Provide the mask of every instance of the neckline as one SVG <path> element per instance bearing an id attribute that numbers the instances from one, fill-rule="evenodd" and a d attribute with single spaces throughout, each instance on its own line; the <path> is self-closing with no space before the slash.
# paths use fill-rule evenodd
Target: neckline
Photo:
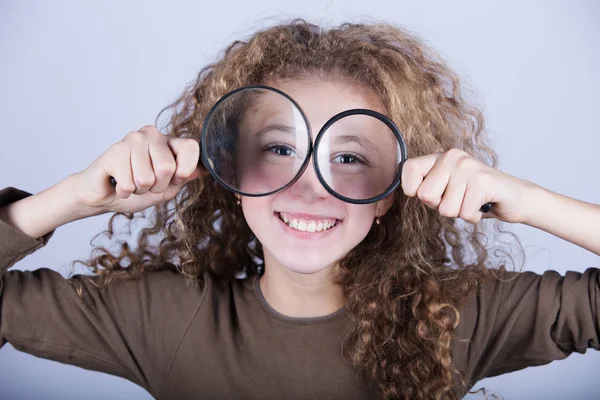
<path id="1" fill-rule="evenodd" d="M 312 324 L 325 322 L 339 318 L 343 313 L 346 308 L 346 304 L 332 313 L 323 316 L 315 317 L 292 317 L 284 315 L 277 311 L 266 301 L 259 284 L 260 275 L 257 274 L 252 277 L 254 291 L 260 303 L 267 312 L 269 314 L 278 320 L 290 323 L 305 324 Z"/>

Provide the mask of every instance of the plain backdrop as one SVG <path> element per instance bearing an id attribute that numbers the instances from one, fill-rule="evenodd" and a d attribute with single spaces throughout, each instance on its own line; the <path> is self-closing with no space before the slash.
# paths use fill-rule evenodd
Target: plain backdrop
<path id="1" fill-rule="evenodd" d="M 419 2 L 394 0 L 294 1 L 271 0 L 201 2 L 153 1 L 0 1 L 0 187 L 13 186 L 35 193 L 48 188 L 68 175 L 81 170 L 130 131 L 153 123 L 158 112 L 178 95 L 204 65 L 212 61 L 231 41 L 246 37 L 256 29 L 299 16 L 328 26 L 348 21 L 385 21 L 407 27 L 426 41 L 456 70 L 471 91 L 472 101 L 482 107 L 500 159 L 499 169 L 560 193 L 596 204 L 600 203 L 600 77 L 600 1 L 504 1 L 500 2 L 460 1 Z M 0 352 L 0 399 L 148 399 L 150 394 L 126 380 L 38 358 L 16 351 L 8 344 Z M 588 399 L 600 397 L 600 354 L 590 349 L 585 355 L 575 354 L 564 360 L 482 381 L 475 388 L 483 386 L 507 399 Z M 525 245 L 528 258 L 525 269 L 541 272 L 547 269 L 584 271 L 588 267 L 600 267 L 599 256 L 537 229 L 521 225 L 510 225 Z M 106 227 L 108 216 L 101 216 L 71 223 L 58 229 L 49 245 L 18 263 L 14 269 L 50 267 L 67 274 L 70 261 L 89 256 L 91 238 Z"/>

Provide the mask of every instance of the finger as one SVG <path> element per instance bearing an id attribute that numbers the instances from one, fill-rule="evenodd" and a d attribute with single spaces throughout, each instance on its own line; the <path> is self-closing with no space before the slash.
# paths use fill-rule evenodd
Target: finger
<path id="1" fill-rule="evenodd" d="M 459 216 L 464 220 L 473 224 L 477 224 L 481 219 L 483 213 L 479 210 L 485 202 L 484 196 L 483 196 L 481 191 L 473 187 L 468 181 L 463 202 Z"/>
<path id="2" fill-rule="evenodd" d="M 133 193 L 139 195 L 146 193 L 155 183 L 155 177 L 149 153 L 149 142 L 143 141 L 145 142 L 136 143 L 131 149 L 131 169 L 133 173 L 133 178 L 136 189 Z"/>
<path id="3" fill-rule="evenodd" d="M 204 175 L 205 174 L 205 170 L 201 167 L 196 167 L 196 168 L 193 172 L 185 181 L 181 182 L 181 184 L 191 181 L 200 177 Z"/>
<path id="4" fill-rule="evenodd" d="M 133 174 L 131 169 L 130 156 L 130 147 L 120 142 L 111 146 L 110 152 L 109 161 L 105 168 L 106 173 L 114 178 L 117 183 L 115 190 L 117 196 L 124 199 L 128 198 L 136 189 L 133 179 Z"/>
<path id="5" fill-rule="evenodd" d="M 188 181 L 195 179 L 201 175 L 202 171 L 198 166 L 199 152 L 199 144 L 195 139 L 185 138 L 168 138 L 168 144 L 175 157 L 176 165 L 176 169 L 172 179 L 171 183 L 175 185 L 179 185 Z"/>
<path id="6" fill-rule="evenodd" d="M 156 179 L 154 184 L 150 189 L 151 192 L 156 193 L 162 193 L 167 189 L 169 185 L 176 168 L 176 163 L 174 155 L 167 144 L 167 140 L 160 138 L 157 140 L 151 141 L 149 145 L 149 151 L 155 178 Z"/>
<path id="7" fill-rule="evenodd" d="M 459 217 L 467 185 L 466 179 L 459 176 L 451 176 L 438 208 L 438 212 L 442 215 L 448 217 L 455 218 Z"/>
<path id="8" fill-rule="evenodd" d="M 450 173 L 453 169 L 451 163 L 446 155 L 442 155 L 437 158 L 435 163 L 428 173 L 417 191 L 417 197 L 431 208 L 437 209 L 442 199 L 443 194 L 447 187 L 450 179 Z"/>
<path id="9" fill-rule="evenodd" d="M 428 155 L 407 159 L 404 163 L 402 169 L 401 181 L 402 189 L 405 195 L 411 197 L 415 197 L 420 186 L 424 178 L 435 164 L 437 159 L 441 153 L 433 153 Z"/>

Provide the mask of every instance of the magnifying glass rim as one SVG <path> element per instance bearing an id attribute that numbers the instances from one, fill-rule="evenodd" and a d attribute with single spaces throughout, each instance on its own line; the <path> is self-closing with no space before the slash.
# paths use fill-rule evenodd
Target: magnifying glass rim
<path id="1" fill-rule="evenodd" d="M 260 197 L 270 195 L 286 189 L 295 183 L 305 171 L 309 163 L 313 148 L 311 128 L 308 119 L 303 110 L 297 102 L 287 94 L 276 88 L 264 85 L 251 85 L 238 88 L 231 91 L 222 96 L 211 108 L 204 121 L 201 133 L 201 161 L 214 178 L 222 185 L 233 192 L 244 196 L 253 197 Z M 295 176 L 286 184 L 280 188 L 264 193 L 256 194 L 244 192 L 232 186 L 219 177 L 209 161 L 206 140 L 208 123 L 219 106 L 230 97 L 240 92 L 254 89 L 260 89 L 272 91 L 283 96 L 291 102 L 297 109 L 302 117 L 308 132 L 306 136 L 308 150 L 301 166 Z"/>
<path id="2" fill-rule="evenodd" d="M 390 118 L 374 110 L 358 108 L 344 111 L 337 114 L 328 120 L 320 130 L 315 139 L 313 150 L 313 165 L 318 179 L 328 192 L 337 198 L 346 202 L 356 204 L 369 204 L 380 200 L 384 198 L 394 191 L 400 183 L 401 179 L 403 165 L 407 158 L 406 144 L 398 128 Z M 387 189 L 382 193 L 376 196 L 366 199 L 355 199 L 344 196 L 335 191 L 327 182 L 321 172 L 319 166 L 318 156 L 317 156 L 320 143 L 325 133 L 333 124 L 341 119 L 353 115 L 367 115 L 378 119 L 387 125 L 394 134 L 399 144 L 402 158 L 399 169 L 393 181 Z"/>

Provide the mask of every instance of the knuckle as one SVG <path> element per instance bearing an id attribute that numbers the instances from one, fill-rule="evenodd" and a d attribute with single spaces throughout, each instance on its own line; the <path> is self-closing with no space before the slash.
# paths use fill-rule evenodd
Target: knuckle
<path id="1" fill-rule="evenodd" d="M 413 197 L 415 196 L 415 191 L 412 185 L 408 185 L 410 184 L 404 180 L 401 184 L 402 191 L 406 196 Z"/>
<path id="2" fill-rule="evenodd" d="M 179 140 L 187 146 L 192 146 L 190 145 L 197 144 L 198 146 L 198 142 L 196 139 L 187 137 L 183 137 L 179 138 L 176 138 L 174 139 Z"/>
<path id="3" fill-rule="evenodd" d="M 457 217 L 457 212 L 450 206 L 446 203 L 442 202 L 439 206 L 438 208 L 438 212 L 443 216 L 448 217 Z"/>
<path id="4" fill-rule="evenodd" d="M 427 190 L 418 190 L 417 194 L 418 198 L 427 203 L 434 203 L 436 199 L 436 195 Z"/>
<path id="5" fill-rule="evenodd" d="M 477 168 L 478 162 L 474 159 L 471 157 L 467 155 L 462 157 L 457 160 L 457 167 L 465 170 L 474 170 Z"/>
<path id="6" fill-rule="evenodd" d="M 155 126 L 151 125 L 146 125 L 142 127 L 138 130 L 140 131 L 153 132 L 155 130 L 157 130 Z"/>
<path id="7" fill-rule="evenodd" d="M 407 159 L 403 164 L 403 172 L 410 174 L 414 173 L 416 169 L 416 163 L 414 159 Z"/>
<path id="8" fill-rule="evenodd" d="M 120 190 L 127 193 L 133 193 L 136 189 L 135 185 L 131 182 L 125 181 L 127 182 L 118 182 L 117 186 L 121 185 Z"/>
<path id="9" fill-rule="evenodd" d="M 166 138 L 156 127 L 151 125 L 148 125 L 143 128 L 144 133 L 146 133 L 149 137 L 153 139 L 162 138 Z"/>
<path id="10" fill-rule="evenodd" d="M 190 146 L 195 149 L 199 149 L 200 146 L 199 141 L 194 138 L 185 138 L 187 144 L 188 142 Z"/>
<path id="11" fill-rule="evenodd" d="M 460 158 L 465 156 L 466 154 L 462 149 L 456 148 L 451 148 L 445 153 L 446 157 L 453 158 Z"/>
<path id="12" fill-rule="evenodd" d="M 480 221 L 480 217 L 472 217 L 467 220 L 467 222 L 468 222 L 474 225 L 478 223 Z"/>
<path id="13" fill-rule="evenodd" d="M 136 143 L 138 143 L 142 142 L 146 140 L 145 135 L 143 132 L 139 131 L 132 131 L 126 136 L 126 140 Z"/>
<path id="14" fill-rule="evenodd" d="M 185 169 L 178 169 L 172 176 L 177 179 L 187 179 L 193 172 L 193 170 Z"/>
<path id="15" fill-rule="evenodd" d="M 155 166 L 154 169 L 156 174 L 161 177 L 170 176 L 175 172 L 176 168 L 176 164 L 174 160 L 172 161 L 174 162 L 162 162 Z"/>
<path id="16" fill-rule="evenodd" d="M 131 193 L 124 191 L 121 189 L 117 189 L 116 192 L 117 192 L 117 196 L 122 199 L 127 199 Z"/>
<path id="17" fill-rule="evenodd" d="M 119 142 L 114 143 L 109 147 L 108 152 L 113 153 L 120 153 L 128 146 L 123 141 L 119 141 Z"/>
<path id="18" fill-rule="evenodd" d="M 155 177 L 151 175 L 143 175 L 139 176 L 136 176 L 135 181 L 136 187 L 139 188 L 146 188 L 152 186 L 155 182 Z"/>
<path id="19" fill-rule="evenodd" d="M 472 218 L 472 214 L 471 216 L 470 213 L 464 212 L 460 212 L 459 215 L 460 218 L 468 222 L 470 222 Z"/>
<path id="20" fill-rule="evenodd" d="M 413 197 L 417 194 L 418 185 L 416 181 L 414 173 L 413 164 L 404 163 L 401 179 L 401 186 L 403 191 L 405 195 Z"/>
<path id="21" fill-rule="evenodd" d="M 465 220 L 465 221 L 473 224 L 476 223 L 476 216 L 474 216 L 472 212 L 466 211 L 468 212 L 463 212 L 459 215 L 461 219 Z"/>
<path id="22" fill-rule="evenodd" d="M 200 151 L 200 145 L 198 141 L 192 138 L 185 138 L 185 142 L 184 143 L 186 147 L 193 155 L 197 157 L 199 155 Z"/>

